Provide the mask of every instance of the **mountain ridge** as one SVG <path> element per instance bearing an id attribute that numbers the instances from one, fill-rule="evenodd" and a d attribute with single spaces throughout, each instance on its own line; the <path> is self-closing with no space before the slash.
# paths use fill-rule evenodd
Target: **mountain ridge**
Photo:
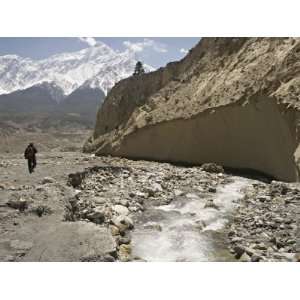
<path id="1" fill-rule="evenodd" d="M 70 94 L 82 85 L 87 85 L 90 81 L 105 93 L 117 82 L 122 79 L 131 76 L 134 70 L 136 60 L 133 53 L 129 51 L 119 52 L 115 51 L 104 43 L 99 42 L 95 46 L 83 49 L 79 51 L 61 53 L 53 55 L 48 58 L 39 60 L 35 60 L 28 58 L 24 58 L 18 55 L 11 54 L 0 56 L 0 94 L 8 94 L 17 90 L 23 90 L 42 82 L 53 82 L 63 90 L 66 96 Z M 145 69 L 149 71 L 155 70 L 151 66 L 145 65 Z"/>

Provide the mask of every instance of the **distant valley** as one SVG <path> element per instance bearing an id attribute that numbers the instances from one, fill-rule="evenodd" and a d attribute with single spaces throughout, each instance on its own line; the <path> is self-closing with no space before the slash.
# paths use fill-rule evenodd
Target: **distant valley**
<path id="1" fill-rule="evenodd" d="M 97 111 L 101 105 L 107 92 L 120 80 L 132 75 L 136 62 L 133 54 L 129 51 L 117 52 L 103 43 L 99 43 L 94 47 L 87 48 L 77 52 L 57 54 L 43 60 L 36 61 L 14 55 L 0 56 L 0 126 L 3 132 L 8 128 L 18 131 L 19 129 L 33 131 L 47 131 L 57 130 L 70 132 L 74 129 L 91 129 L 94 125 Z M 146 71 L 152 71 L 152 67 L 145 65 Z"/>

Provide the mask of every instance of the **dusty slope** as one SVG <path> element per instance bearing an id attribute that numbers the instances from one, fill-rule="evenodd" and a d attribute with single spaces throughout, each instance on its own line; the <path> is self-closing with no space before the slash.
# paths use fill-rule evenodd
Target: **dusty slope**
<path id="1" fill-rule="evenodd" d="M 85 155 L 81 153 L 42 152 L 38 153 L 38 167 L 29 177 L 22 154 L 0 154 L 0 261 L 125 261 L 146 259 L 148 261 L 158 260 L 169 261 L 235 261 L 234 256 L 242 261 L 289 261 L 297 259 L 294 254 L 299 252 L 299 234 L 298 230 L 300 189 L 299 183 L 287 184 L 276 182 L 269 184 L 221 173 L 210 173 L 198 167 L 185 168 L 169 164 Z M 74 175 L 86 174 L 75 188 L 67 185 L 67 179 L 70 172 Z M 23 211 L 6 203 L 20 203 L 23 198 L 29 206 Z"/>
<path id="2" fill-rule="evenodd" d="M 29 176 L 26 163 L 21 153 L 17 155 L 5 154 L 0 152 L 0 261 L 78 261 L 86 256 L 97 256 L 114 250 L 114 245 L 111 235 L 105 227 L 85 222 L 64 222 L 65 208 L 68 202 L 74 195 L 74 189 L 67 184 L 67 173 L 80 171 L 97 163 L 101 165 L 100 158 L 87 156 L 74 152 L 39 152 L 38 157 L 38 163 L 36 171 Z M 23 198 L 28 204 L 28 209 L 22 211 L 9 207 L 6 203 L 11 200 L 18 200 Z M 46 207 L 48 212 L 39 217 L 34 211 L 39 207 Z M 43 180 L 47 177 L 48 181 Z"/>
<path id="3" fill-rule="evenodd" d="M 111 90 L 98 114 L 94 134 L 85 145 L 85 151 L 94 151 L 98 154 L 119 155 L 134 158 L 142 158 L 191 163 L 201 163 L 209 161 L 215 161 L 229 167 L 254 169 L 268 174 L 282 180 L 292 181 L 298 179 L 298 173 L 292 158 L 298 144 L 297 130 L 299 101 L 300 39 L 288 38 L 204 38 L 182 61 L 170 64 L 165 68 L 149 74 L 124 80 L 120 82 Z"/>

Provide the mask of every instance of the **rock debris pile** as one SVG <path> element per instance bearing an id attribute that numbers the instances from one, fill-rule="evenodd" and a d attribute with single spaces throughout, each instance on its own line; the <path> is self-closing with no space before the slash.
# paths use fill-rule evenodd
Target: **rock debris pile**
<path id="1" fill-rule="evenodd" d="M 293 261 L 295 258 L 295 253 L 299 253 L 299 232 L 300 194 L 300 189 L 299 185 L 293 184 L 288 184 L 272 180 L 271 184 L 257 183 L 250 185 L 246 191 L 244 198 L 240 201 L 228 233 L 231 248 L 237 259 L 244 261 Z"/>
<path id="2" fill-rule="evenodd" d="M 69 184 L 74 186 L 74 181 L 77 189 L 77 195 L 71 199 L 66 207 L 65 218 L 68 221 L 81 221 L 92 222 L 99 225 L 107 226 L 110 230 L 116 242 L 117 248 L 115 259 L 122 261 L 141 260 L 137 257 L 132 257 L 131 252 L 131 232 L 134 227 L 135 220 L 139 216 L 149 207 L 165 205 L 171 203 L 174 198 L 183 195 L 191 195 L 191 192 L 211 196 L 216 192 L 216 187 L 231 182 L 230 176 L 219 173 L 214 173 L 215 170 L 223 171 L 223 168 L 212 167 L 212 173 L 206 172 L 199 167 L 188 168 L 175 166 L 170 164 L 161 164 L 152 162 L 140 161 L 131 161 L 126 159 L 110 158 L 103 158 L 103 160 L 108 166 L 87 169 L 81 173 L 70 174 L 69 179 Z M 213 207 L 217 208 L 212 199 L 209 199 L 209 204 Z M 107 256 L 102 260 L 113 260 L 113 258 L 108 259 Z"/>

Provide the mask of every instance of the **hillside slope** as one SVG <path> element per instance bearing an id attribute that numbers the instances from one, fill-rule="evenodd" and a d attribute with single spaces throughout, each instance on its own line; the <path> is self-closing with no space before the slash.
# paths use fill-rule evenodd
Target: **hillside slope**
<path id="1" fill-rule="evenodd" d="M 134 158 L 144 158 L 153 160 L 197 164 L 212 161 L 233 168 L 251 169 L 265 173 L 281 180 L 293 181 L 298 179 L 298 171 L 294 162 L 294 153 L 298 145 L 298 127 L 300 52 L 300 39 L 290 38 L 204 38 L 184 59 L 148 74 L 123 80 L 112 89 L 98 113 L 94 133 L 84 147 L 84 151 Z"/>
<path id="2" fill-rule="evenodd" d="M 61 88 L 51 83 L 46 82 L 23 90 L 17 91 L 10 94 L 0 95 L 0 118 L 3 124 L 9 122 L 14 122 L 18 128 L 26 130 L 38 130 L 49 131 L 54 128 L 62 131 L 72 129 L 79 128 L 83 129 L 88 128 L 93 128 L 97 110 L 101 105 L 105 96 L 104 92 L 98 88 L 82 87 L 77 89 L 66 97 L 58 99 L 63 93 Z M 3 127 L 0 123 L 2 129 Z"/>

